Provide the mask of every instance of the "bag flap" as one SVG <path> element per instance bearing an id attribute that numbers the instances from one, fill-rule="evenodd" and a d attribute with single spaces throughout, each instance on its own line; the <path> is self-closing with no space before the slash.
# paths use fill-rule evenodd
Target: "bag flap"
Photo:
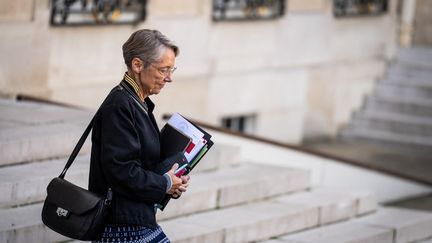
<path id="1" fill-rule="evenodd" d="M 99 201 L 104 199 L 96 194 L 89 191 L 73 184 L 63 179 L 56 177 L 49 184 L 47 188 L 47 193 L 48 195 L 46 199 L 47 201 L 52 203 L 63 209 L 70 211 L 76 214 L 81 214 L 93 208 L 97 205 Z"/>

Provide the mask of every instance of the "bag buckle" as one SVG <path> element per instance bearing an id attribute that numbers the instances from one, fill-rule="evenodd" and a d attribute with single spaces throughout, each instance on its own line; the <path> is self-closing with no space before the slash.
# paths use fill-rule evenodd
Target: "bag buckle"
<path id="1" fill-rule="evenodd" d="M 60 207 L 58 207 L 56 211 L 56 212 L 59 218 L 60 217 L 67 217 L 69 215 L 69 211 Z"/>

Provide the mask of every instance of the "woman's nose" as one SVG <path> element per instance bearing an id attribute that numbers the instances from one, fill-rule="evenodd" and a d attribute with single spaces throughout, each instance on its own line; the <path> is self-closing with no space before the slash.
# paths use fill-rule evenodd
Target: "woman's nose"
<path id="1" fill-rule="evenodd" d="M 164 76 L 164 82 L 172 82 L 171 74 L 172 75 L 170 72 L 165 78 Z"/>

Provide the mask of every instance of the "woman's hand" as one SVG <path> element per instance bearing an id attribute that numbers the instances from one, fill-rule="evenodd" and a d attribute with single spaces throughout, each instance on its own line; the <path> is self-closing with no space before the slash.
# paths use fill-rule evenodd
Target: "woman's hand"
<path id="1" fill-rule="evenodd" d="M 180 178 L 175 175 L 175 172 L 178 168 L 179 166 L 176 162 L 172 167 L 167 173 L 170 177 L 172 182 L 172 186 L 171 187 L 168 191 L 167 193 L 171 195 L 172 195 L 173 198 L 179 198 L 182 193 L 186 191 L 188 186 L 189 186 L 189 182 L 190 176 L 186 175 L 185 176 L 181 176 Z"/>
<path id="2" fill-rule="evenodd" d="M 167 193 L 171 195 L 172 195 L 178 190 L 180 190 L 180 188 L 182 185 L 182 179 L 178 177 L 175 174 L 175 172 L 178 168 L 179 166 L 176 162 L 172 167 L 167 173 L 168 174 L 170 178 L 172 183 L 171 187 L 168 191 Z"/>
<path id="3" fill-rule="evenodd" d="M 179 188 L 182 184 L 182 179 L 178 177 L 175 174 L 175 172 L 178 168 L 179 166 L 176 162 L 167 173 L 168 174 L 170 178 L 172 183 L 171 187 L 168 191 L 167 193 L 171 195 L 173 195 L 175 191 L 180 189 Z"/>
<path id="4" fill-rule="evenodd" d="M 186 176 L 181 176 L 182 184 L 179 188 L 178 190 L 177 190 L 172 194 L 173 198 L 177 199 L 178 198 L 182 195 L 181 194 L 187 190 L 187 188 L 189 185 L 190 176 L 188 175 L 184 175 Z"/>

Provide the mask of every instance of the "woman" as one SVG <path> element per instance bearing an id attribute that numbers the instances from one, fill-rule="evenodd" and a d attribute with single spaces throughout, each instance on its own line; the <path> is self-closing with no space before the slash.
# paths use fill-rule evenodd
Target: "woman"
<path id="1" fill-rule="evenodd" d="M 155 106 L 148 96 L 159 93 L 167 82 L 172 82 L 171 77 L 175 69 L 175 58 L 180 50 L 174 44 L 158 31 L 145 29 L 134 32 L 123 46 L 123 55 L 125 63 L 128 69 L 119 85 L 113 89 L 99 109 L 96 116 L 92 134 L 92 143 L 89 190 L 104 196 L 110 188 L 114 194 L 104 233 L 97 242 L 170 242 L 156 222 L 155 217 L 155 204 L 159 203 L 167 194 L 174 198 L 178 198 L 187 189 L 189 176 L 175 177 L 174 172 L 179 166 L 169 159 L 161 161 L 160 155 L 159 130 L 152 112 Z"/>

